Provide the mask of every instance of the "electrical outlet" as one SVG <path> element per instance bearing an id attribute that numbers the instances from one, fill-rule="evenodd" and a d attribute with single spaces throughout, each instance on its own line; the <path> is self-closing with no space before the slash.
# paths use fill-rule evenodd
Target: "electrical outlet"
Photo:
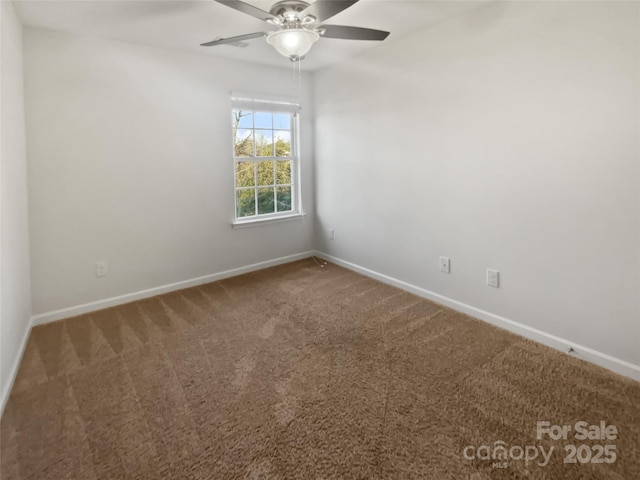
<path id="1" fill-rule="evenodd" d="M 495 288 L 499 288 L 499 278 L 500 274 L 497 270 L 487 269 L 487 285 Z"/>
<path id="2" fill-rule="evenodd" d="M 106 261 L 100 261 L 96 263 L 96 277 L 100 277 L 105 276 L 108 274 L 108 262 Z"/>
<path id="3" fill-rule="evenodd" d="M 444 273 L 450 273 L 450 258 L 441 256 L 440 259 L 440 271 Z"/>
<path id="4" fill-rule="evenodd" d="M 335 234 L 334 229 L 329 229 L 328 232 L 329 238 L 330 240 L 334 240 L 334 238 Z"/>

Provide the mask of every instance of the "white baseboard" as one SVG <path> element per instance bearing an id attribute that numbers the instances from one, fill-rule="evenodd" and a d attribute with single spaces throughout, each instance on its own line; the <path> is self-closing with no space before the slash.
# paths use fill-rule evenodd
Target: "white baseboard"
<path id="1" fill-rule="evenodd" d="M 39 314 L 32 317 L 32 325 L 35 326 L 107 308 L 166 293 L 173 291 L 200 285 L 251 272 L 311 257 L 316 252 L 310 251 L 278 258 L 191 279 L 119 296 Z"/>
<path id="2" fill-rule="evenodd" d="M 561 351 L 566 352 L 572 347 L 575 356 L 615 372 L 640 381 L 640 366 L 574 343 L 567 340 L 449 298 L 389 276 L 379 273 L 321 252 L 309 251 L 279 258 L 175 283 L 102 300 L 36 315 L 31 317 L 12 367 L 9 380 L 3 387 L 0 403 L 0 417 L 3 412 L 17 374 L 32 327 L 38 325 L 162 294 L 181 289 L 208 283 L 270 267 L 303 259 L 315 255 L 336 264 L 446 306 Z"/>
<path id="3" fill-rule="evenodd" d="M 527 338 L 566 353 L 573 349 L 571 355 L 633 379 L 640 382 L 640 366 L 587 347 L 582 346 L 570 341 L 500 316 L 435 293 L 403 281 L 377 272 L 341 259 L 318 251 L 316 256 L 351 270 L 422 297 L 446 306 Z"/>
<path id="4" fill-rule="evenodd" d="M 2 386 L 2 396 L 0 400 L 0 418 L 3 413 L 18 372 L 26 347 L 27 343 L 33 324 L 33 316 L 29 320 L 22 339 L 16 356 L 12 365 L 7 384 Z"/>

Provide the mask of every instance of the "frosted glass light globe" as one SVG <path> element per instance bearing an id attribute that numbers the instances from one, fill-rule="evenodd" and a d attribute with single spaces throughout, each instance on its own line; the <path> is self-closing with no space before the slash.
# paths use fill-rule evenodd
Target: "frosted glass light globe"
<path id="1" fill-rule="evenodd" d="M 314 43 L 320 38 L 319 34 L 313 31 L 304 29 L 286 29 L 271 33 L 267 37 L 267 42 L 271 45 L 282 55 L 291 58 L 298 58 L 304 56 L 311 48 Z"/>

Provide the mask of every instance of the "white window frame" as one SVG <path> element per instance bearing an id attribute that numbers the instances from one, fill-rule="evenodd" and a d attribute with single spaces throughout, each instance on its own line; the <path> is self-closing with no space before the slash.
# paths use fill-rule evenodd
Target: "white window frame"
<path id="1" fill-rule="evenodd" d="M 254 145 L 254 157 L 235 157 L 235 140 L 233 132 L 231 137 L 231 151 L 233 162 L 233 193 L 234 197 L 233 228 L 241 228 L 301 219 L 303 217 L 300 187 L 299 113 L 301 109 L 299 104 L 296 100 L 282 97 L 267 97 L 236 93 L 232 93 L 231 112 L 239 109 L 254 112 L 291 113 L 291 155 L 287 157 L 268 156 L 262 157 L 255 156 L 255 141 Z M 237 217 L 237 191 L 243 188 L 236 185 L 237 163 L 249 161 L 281 161 L 288 158 L 291 162 L 291 210 L 284 212 L 278 212 L 242 217 Z M 258 189 L 259 185 L 255 185 L 246 189 Z M 258 206 L 256 197 L 256 210 Z"/>

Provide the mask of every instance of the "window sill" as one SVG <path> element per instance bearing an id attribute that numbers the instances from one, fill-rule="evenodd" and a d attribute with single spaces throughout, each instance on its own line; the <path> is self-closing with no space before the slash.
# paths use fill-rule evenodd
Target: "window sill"
<path id="1" fill-rule="evenodd" d="M 249 220 L 237 220 L 232 223 L 232 228 L 237 229 L 253 227 L 271 224 L 302 220 L 306 213 L 294 213 L 292 214 L 274 217 L 264 218 L 253 218 Z"/>

